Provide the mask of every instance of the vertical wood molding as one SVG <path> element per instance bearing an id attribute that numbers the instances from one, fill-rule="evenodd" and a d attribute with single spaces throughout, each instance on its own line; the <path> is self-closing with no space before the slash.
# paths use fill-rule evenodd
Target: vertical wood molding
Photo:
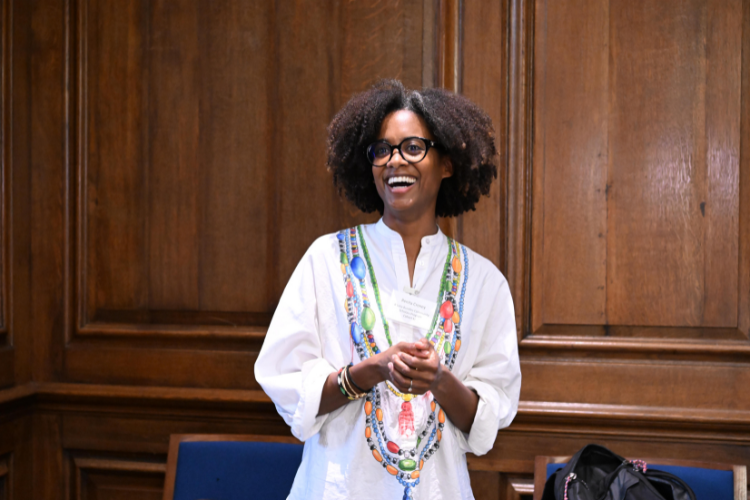
<path id="1" fill-rule="evenodd" d="M 9 345 L 13 343 L 12 335 L 7 331 L 10 323 L 8 304 L 11 291 L 10 282 L 11 271 L 9 266 L 11 253 L 12 234 L 9 213 L 11 196 L 12 126 L 13 94 L 12 90 L 13 74 L 13 8 L 11 0 L 2 0 L 1 8 L 2 36 L 1 45 L 0 82 L 1 96 L 0 113 L 0 167 L 0 346 L 5 336 Z"/>
<path id="2" fill-rule="evenodd" d="M 439 39 L 438 70 L 438 86 L 456 93 L 461 93 L 461 24 L 462 0 L 440 0 Z M 449 218 L 440 218 L 438 222 L 443 232 L 451 237 L 460 239 L 460 217 L 451 217 Z"/>
<path id="3" fill-rule="evenodd" d="M 509 68 L 508 145 L 508 195 L 507 199 L 508 213 L 507 262 L 506 266 L 516 313 L 516 322 L 519 341 L 528 333 L 530 325 L 530 245 L 531 233 L 529 225 L 531 208 L 530 191 L 531 174 L 532 114 L 533 72 L 533 47 L 534 5 L 533 0 L 511 0 L 509 22 Z"/>

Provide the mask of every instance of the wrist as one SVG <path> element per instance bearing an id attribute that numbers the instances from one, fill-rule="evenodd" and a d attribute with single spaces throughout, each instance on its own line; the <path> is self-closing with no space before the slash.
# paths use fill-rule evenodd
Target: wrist
<path id="1" fill-rule="evenodd" d="M 355 365 L 350 369 L 350 373 L 357 385 L 368 391 L 384 379 L 387 374 L 387 365 L 386 368 L 386 375 L 383 375 L 383 370 L 380 363 L 377 363 L 376 356 L 367 359 Z"/>

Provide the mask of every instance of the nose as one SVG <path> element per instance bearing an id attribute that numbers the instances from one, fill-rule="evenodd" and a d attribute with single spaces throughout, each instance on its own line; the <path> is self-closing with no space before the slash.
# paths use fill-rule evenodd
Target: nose
<path id="1" fill-rule="evenodd" d="M 400 165 L 404 165 L 409 163 L 402 157 L 400 148 L 394 148 L 393 153 L 390 159 L 386 165 L 386 167 L 391 168 L 395 168 Z M 398 160 L 395 158 L 398 153 Z"/>

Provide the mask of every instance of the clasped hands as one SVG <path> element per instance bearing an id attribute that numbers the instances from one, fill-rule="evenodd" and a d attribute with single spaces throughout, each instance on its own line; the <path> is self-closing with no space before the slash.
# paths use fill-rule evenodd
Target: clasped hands
<path id="1" fill-rule="evenodd" d="M 440 360 L 434 348 L 426 338 L 421 338 L 416 343 L 400 342 L 393 346 L 383 353 L 387 363 L 387 378 L 400 392 L 418 395 L 423 394 L 437 387 L 442 371 Z"/>

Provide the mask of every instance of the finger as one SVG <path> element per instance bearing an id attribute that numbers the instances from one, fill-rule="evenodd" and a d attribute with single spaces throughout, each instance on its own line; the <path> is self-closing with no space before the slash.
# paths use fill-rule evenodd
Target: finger
<path id="1" fill-rule="evenodd" d="M 401 356 L 407 356 L 400 352 L 399 355 L 394 355 L 392 363 L 394 368 L 394 371 L 409 379 L 414 379 L 418 374 L 401 359 Z"/>
<path id="2" fill-rule="evenodd" d="M 417 353 L 418 349 L 415 343 L 401 342 L 400 341 L 397 345 L 398 351 L 403 352 L 407 352 L 411 354 Z"/>
<path id="3" fill-rule="evenodd" d="M 395 370 L 391 370 L 390 375 L 391 380 L 394 385 L 399 391 L 403 392 L 407 392 L 409 388 L 411 381 L 412 380 L 404 376 Z M 413 385 L 412 388 L 413 391 Z"/>
<path id="4" fill-rule="evenodd" d="M 437 366 L 439 361 L 436 355 L 432 355 L 428 358 L 412 357 L 405 363 L 413 370 L 412 373 L 419 378 L 423 380 L 427 380 L 431 378 L 437 370 Z M 406 355 L 398 355 L 401 356 L 408 356 Z"/>

